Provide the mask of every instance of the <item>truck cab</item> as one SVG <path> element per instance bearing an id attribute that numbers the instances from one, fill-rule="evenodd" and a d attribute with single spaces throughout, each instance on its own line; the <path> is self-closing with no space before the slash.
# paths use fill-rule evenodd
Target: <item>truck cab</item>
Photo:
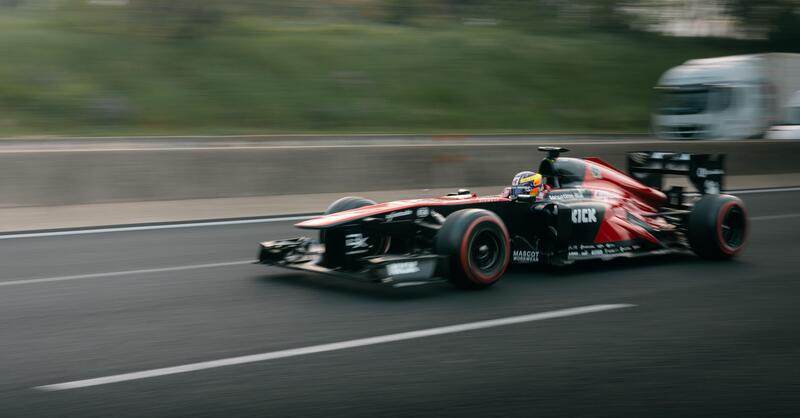
<path id="1" fill-rule="evenodd" d="M 769 86 L 763 78 L 759 56 L 751 55 L 692 60 L 669 70 L 662 76 L 656 87 L 657 103 L 653 118 L 653 125 L 656 136 L 671 139 L 734 139 L 758 136 L 769 126 Z"/>

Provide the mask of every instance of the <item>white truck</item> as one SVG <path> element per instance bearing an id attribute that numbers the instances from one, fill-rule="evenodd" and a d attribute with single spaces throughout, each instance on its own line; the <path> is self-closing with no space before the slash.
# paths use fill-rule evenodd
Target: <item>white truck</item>
<path id="1" fill-rule="evenodd" d="M 691 60 L 670 69 L 662 75 L 656 87 L 658 102 L 653 117 L 653 130 L 657 137 L 676 139 L 733 139 L 761 137 L 772 125 L 786 123 L 791 119 L 789 103 L 793 94 L 800 89 L 800 54 L 778 53 L 766 53 Z"/>

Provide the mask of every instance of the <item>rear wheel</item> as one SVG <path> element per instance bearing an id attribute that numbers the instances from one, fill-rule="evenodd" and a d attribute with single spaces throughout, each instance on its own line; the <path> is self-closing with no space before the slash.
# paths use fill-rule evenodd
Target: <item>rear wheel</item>
<path id="1" fill-rule="evenodd" d="M 725 259 L 733 257 L 739 254 L 745 245 L 748 231 L 748 223 L 746 210 L 743 203 L 739 198 L 729 195 L 706 195 L 696 203 L 689 214 L 688 223 L 688 237 L 691 248 L 699 256 L 709 259 Z"/>
<path id="2" fill-rule="evenodd" d="M 455 212 L 447 217 L 436 237 L 435 242 L 436 253 L 449 256 L 449 280 L 457 286 L 462 288 L 475 289 L 485 288 L 499 281 L 507 268 L 510 260 L 510 239 L 506 228 L 502 220 L 492 212 L 480 209 L 463 209 Z"/>

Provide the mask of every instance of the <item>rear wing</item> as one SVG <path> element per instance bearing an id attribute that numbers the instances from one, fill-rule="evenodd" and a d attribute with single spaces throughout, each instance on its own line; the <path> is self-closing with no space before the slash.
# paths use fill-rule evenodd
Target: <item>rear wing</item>
<path id="1" fill-rule="evenodd" d="M 640 151 L 627 153 L 627 168 L 631 176 L 645 185 L 661 190 L 663 186 L 663 176 L 667 174 L 688 176 L 692 185 L 702 194 L 718 194 L 723 190 L 724 168 L 725 154 L 700 154 L 667 152 Z"/>

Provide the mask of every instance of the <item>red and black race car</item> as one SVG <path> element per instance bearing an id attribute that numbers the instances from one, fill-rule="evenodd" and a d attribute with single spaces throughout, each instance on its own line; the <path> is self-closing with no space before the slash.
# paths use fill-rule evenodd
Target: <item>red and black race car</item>
<path id="1" fill-rule="evenodd" d="M 331 204 L 324 215 L 296 224 L 298 228 L 319 230 L 319 240 L 305 237 L 261 243 L 259 263 L 402 287 L 448 280 L 461 288 L 484 288 L 498 282 L 511 263 L 563 265 L 582 260 L 689 251 L 708 259 L 726 259 L 738 255 L 745 245 L 748 229 L 747 211 L 739 198 L 719 193 L 723 185 L 724 155 L 659 152 L 635 152 L 627 154 L 629 175 L 598 158 L 560 158 L 566 148 L 539 147 L 547 153 L 534 177 L 542 182 L 520 194 L 518 182 L 499 195 L 480 197 L 464 189 L 440 198 L 403 200 L 377 204 L 364 198 L 346 197 Z M 662 191 L 663 178 L 666 174 L 687 176 L 700 193 L 687 193 L 681 186 Z"/>

